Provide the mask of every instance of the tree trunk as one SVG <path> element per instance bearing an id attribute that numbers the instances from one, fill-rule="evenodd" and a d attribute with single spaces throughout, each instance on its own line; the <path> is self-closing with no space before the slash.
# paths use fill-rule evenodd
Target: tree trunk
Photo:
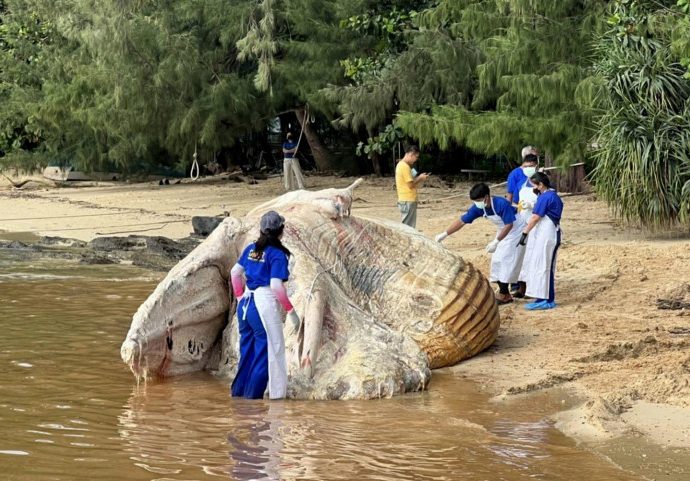
<path id="1" fill-rule="evenodd" d="M 382 162 L 380 156 L 377 154 L 373 154 L 371 160 L 372 162 L 373 170 L 376 176 L 381 177 L 382 177 Z"/>
<path id="2" fill-rule="evenodd" d="M 548 174 L 551 179 L 552 184 L 559 192 L 578 193 L 586 192 L 588 186 L 585 182 L 586 173 L 584 165 L 575 165 L 557 169 L 549 170 Z M 547 153 L 545 160 L 546 167 L 553 167 L 553 160 Z"/>
<path id="3" fill-rule="evenodd" d="M 293 110 L 303 130 L 303 135 L 310 147 L 317 169 L 322 171 L 333 170 L 333 162 L 326 148 L 321 141 L 317 133 L 313 128 L 308 118 L 304 122 L 305 110 L 304 106 Z"/>

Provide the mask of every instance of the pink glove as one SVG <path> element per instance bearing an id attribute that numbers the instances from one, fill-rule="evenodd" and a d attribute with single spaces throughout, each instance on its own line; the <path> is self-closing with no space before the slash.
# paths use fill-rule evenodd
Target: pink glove
<path id="1" fill-rule="evenodd" d="M 234 296 L 238 299 L 242 297 L 244 293 L 244 279 L 243 277 L 244 269 L 241 265 L 237 264 L 231 269 L 231 283 Z"/>
<path id="2" fill-rule="evenodd" d="M 270 282 L 270 286 L 276 297 L 278 301 L 284 309 L 288 313 L 294 309 L 288 297 L 283 281 L 280 279 L 272 278 Z"/>

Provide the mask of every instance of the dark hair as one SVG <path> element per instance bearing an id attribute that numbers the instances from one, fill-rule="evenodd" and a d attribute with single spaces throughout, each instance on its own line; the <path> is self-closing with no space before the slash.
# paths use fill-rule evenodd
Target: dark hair
<path id="1" fill-rule="evenodd" d="M 530 177 L 530 181 L 534 184 L 535 184 L 539 183 L 544 185 L 548 188 L 551 188 L 551 183 L 550 179 L 547 174 L 546 174 L 542 172 L 537 172 Z"/>
<path id="2" fill-rule="evenodd" d="M 269 230 L 265 232 L 261 232 L 259 237 L 255 244 L 254 252 L 261 253 L 269 246 L 275 247 L 283 252 L 289 257 L 291 256 L 291 252 L 283 245 L 280 239 L 280 235 L 282 234 L 284 229 L 284 225 L 276 230 Z"/>
<path id="3" fill-rule="evenodd" d="M 522 162 L 524 163 L 527 162 L 531 162 L 538 163 L 538 156 L 534 154 L 529 154 L 525 156 Z"/>
<path id="4" fill-rule="evenodd" d="M 288 139 L 292 139 L 293 136 L 291 132 L 288 132 L 286 138 Z"/>
<path id="5" fill-rule="evenodd" d="M 473 186 L 470 191 L 470 200 L 479 200 L 484 198 L 490 194 L 490 189 L 488 185 L 484 183 L 478 183 Z"/>
<path id="6" fill-rule="evenodd" d="M 405 153 L 419 153 L 420 151 L 418 146 L 413 144 L 409 144 L 405 149 Z"/>

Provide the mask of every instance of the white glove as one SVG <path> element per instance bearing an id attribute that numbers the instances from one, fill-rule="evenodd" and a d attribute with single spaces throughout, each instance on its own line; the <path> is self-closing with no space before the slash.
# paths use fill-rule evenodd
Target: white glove
<path id="1" fill-rule="evenodd" d="M 447 231 L 446 233 L 445 231 L 435 236 L 435 241 L 440 243 L 441 242 L 446 238 L 448 237 Z"/>
<path id="2" fill-rule="evenodd" d="M 497 239 L 495 239 L 488 244 L 487 244 L 486 248 L 486 252 L 489 253 L 494 253 L 500 241 Z"/>
<path id="3" fill-rule="evenodd" d="M 534 203 L 530 201 L 524 200 L 522 201 L 521 202 L 521 206 L 523 210 L 532 210 L 534 207 Z"/>
<path id="4" fill-rule="evenodd" d="M 300 327 L 301 321 L 294 309 L 287 313 L 287 318 L 286 320 L 290 322 L 294 333 L 298 332 Z"/>

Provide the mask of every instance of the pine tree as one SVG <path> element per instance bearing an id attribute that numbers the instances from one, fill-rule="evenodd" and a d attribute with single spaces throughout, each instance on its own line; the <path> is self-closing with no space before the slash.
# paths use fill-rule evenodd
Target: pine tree
<path id="1" fill-rule="evenodd" d="M 467 70 L 474 69 L 461 98 L 440 102 L 430 102 L 422 109 L 406 109 L 397 116 L 396 123 L 407 134 L 417 137 L 421 143 L 437 143 L 443 150 L 454 142 L 486 155 L 502 154 L 516 158 L 521 146 L 527 143 L 537 145 L 559 164 L 583 160 L 591 133 L 591 114 L 578 100 L 578 90 L 586 88 L 591 65 L 592 38 L 600 26 L 605 1 L 564 0 L 556 2 L 548 0 L 505 0 L 494 2 L 471 0 L 454 1 L 445 0 L 420 15 L 419 23 L 432 38 L 447 39 L 442 56 L 468 58 L 456 45 L 468 45 L 479 53 L 472 57 L 477 65 L 457 66 L 455 76 L 468 77 Z M 428 75 L 435 76 L 433 69 Z"/>
<path id="2" fill-rule="evenodd" d="M 43 20 L 32 7 L 22 0 L 8 0 L 0 4 L 0 148 L 7 156 L 3 159 L 3 163 L 30 168 L 41 160 L 42 132 L 33 120 L 33 112 L 41 105 L 42 97 L 41 87 L 45 66 L 48 59 L 47 50 L 54 39 L 54 29 L 52 24 Z"/>
<path id="3" fill-rule="evenodd" d="M 358 39 L 353 33 L 339 28 L 340 22 L 356 11 L 361 2 L 357 0 L 294 0 L 290 1 L 270 0 L 257 0 L 249 16 L 247 33 L 237 44 L 239 51 L 238 58 L 254 69 L 254 83 L 259 94 L 263 95 L 275 113 L 293 112 L 304 130 L 304 134 L 319 169 L 328 170 L 334 167 L 333 161 L 317 132 L 310 123 L 303 123 L 305 109 L 309 109 L 309 118 L 315 117 L 317 123 L 326 119 L 332 112 L 333 106 L 319 91 L 329 84 L 338 84 L 344 82 L 343 69 L 339 61 L 355 49 Z"/>

